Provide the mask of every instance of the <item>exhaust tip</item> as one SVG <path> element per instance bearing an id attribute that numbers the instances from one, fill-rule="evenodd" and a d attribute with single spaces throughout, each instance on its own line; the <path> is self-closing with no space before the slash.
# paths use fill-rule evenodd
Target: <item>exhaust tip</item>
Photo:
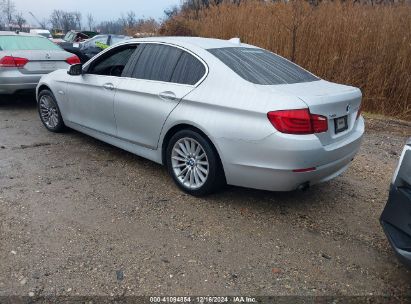
<path id="1" fill-rule="evenodd" d="M 310 183 L 308 182 L 306 182 L 304 183 L 300 185 L 299 185 L 297 189 L 304 192 L 309 190 L 310 186 Z"/>

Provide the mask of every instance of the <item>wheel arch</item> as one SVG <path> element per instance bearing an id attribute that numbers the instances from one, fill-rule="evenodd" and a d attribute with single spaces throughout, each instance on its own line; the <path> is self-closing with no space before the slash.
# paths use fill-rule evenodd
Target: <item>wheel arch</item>
<path id="1" fill-rule="evenodd" d="M 36 95 L 36 99 L 38 103 L 38 100 L 39 102 L 38 97 L 41 91 L 46 90 L 47 90 L 53 93 L 54 96 L 54 93 L 49 86 L 43 83 L 37 88 Z"/>
<path id="2" fill-rule="evenodd" d="M 166 152 L 168 144 L 173 135 L 182 130 L 191 130 L 197 132 L 203 136 L 209 142 L 211 146 L 214 150 L 216 154 L 225 178 L 225 172 L 223 163 L 221 158 L 220 153 L 215 144 L 211 139 L 204 131 L 197 127 L 187 123 L 181 123 L 171 127 L 166 133 L 163 138 L 161 146 L 161 160 L 163 165 L 166 165 Z"/>

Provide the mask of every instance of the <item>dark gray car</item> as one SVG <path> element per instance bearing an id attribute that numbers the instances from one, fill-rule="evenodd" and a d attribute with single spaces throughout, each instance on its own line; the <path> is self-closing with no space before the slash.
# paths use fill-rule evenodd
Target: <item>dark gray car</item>
<path id="1" fill-rule="evenodd" d="M 399 258 L 404 264 L 411 268 L 411 137 L 407 142 L 400 159 L 399 164 L 395 172 L 387 204 L 381 216 L 381 224 L 388 239 L 392 247 Z"/>
<path id="2" fill-rule="evenodd" d="M 104 35 L 97 35 L 90 39 L 81 42 L 67 43 L 69 42 L 60 44 L 61 47 L 68 52 L 72 53 L 76 55 L 80 58 L 81 62 L 84 63 L 105 49 L 117 43 L 121 42 L 125 40 L 131 39 L 131 37 L 122 35 L 102 34 Z"/>

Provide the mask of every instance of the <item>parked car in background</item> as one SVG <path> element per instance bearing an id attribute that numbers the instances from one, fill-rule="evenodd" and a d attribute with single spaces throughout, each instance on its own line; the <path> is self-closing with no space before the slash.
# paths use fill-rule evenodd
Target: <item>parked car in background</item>
<path id="1" fill-rule="evenodd" d="M 63 42 L 71 43 L 80 42 L 91 38 L 97 35 L 98 34 L 97 32 L 87 31 L 78 31 L 72 30 L 68 32 L 67 32 L 63 39 L 65 41 Z"/>
<path id="2" fill-rule="evenodd" d="M 204 195 L 214 191 L 226 182 L 231 185 L 275 191 L 287 191 L 307 188 L 311 185 L 332 179 L 346 170 L 359 149 L 364 131 L 364 120 L 360 114 L 362 94 L 358 88 L 324 81 L 284 58 L 261 48 L 241 43 L 238 39 L 228 41 L 195 37 L 154 37 L 124 41 L 103 51 L 85 64 L 72 66 L 69 71 L 59 70 L 43 77 L 37 88 L 38 108 L 41 120 L 48 131 L 59 132 L 67 126 L 156 162 L 166 165 L 171 176 L 182 190 L 193 195 Z"/>
<path id="3" fill-rule="evenodd" d="M 81 62 L 77 56 L 63 50 L 45 37 L 25 33 L 5 32 L 0 32 L 0 94 L 13 94 L 17 92 L 34 91 L 40 78 L 44 75 L 59 69 L 66 69 L 71 65 Z"/>
<path id="4" fill-rule="evenodd" d="M 394 174 L 391 186 L 388 202 L 381 216 L 381 224 L 386 235 L 393 249 L 401 261 L 411 269 L 411 137 L 407 142 L 401 155 L 398 166 Z"/>
<path id="5" fill-rule="evenodd" d="M 43 36 L 44 37 L 48 39 L 52 40 L 53 38 L 49 30 L 43 29 L 31 29 L 30 32 L 30 34 Z"/>
<path id="6" fill-rule="evenodd" d="M 105 35 L 97 35 L 92 38 L 79 43 L 75 43 L 71 46 L 65 45 L 64 49 L 67 51 L 77 55 L 80 59 L 82 63 L 84 63 L 99 53 L 103 50 L 115 44 L 125 40 L 131 39 L 131 37 L 122 35 L 117 35 L 107 34 Z"/>

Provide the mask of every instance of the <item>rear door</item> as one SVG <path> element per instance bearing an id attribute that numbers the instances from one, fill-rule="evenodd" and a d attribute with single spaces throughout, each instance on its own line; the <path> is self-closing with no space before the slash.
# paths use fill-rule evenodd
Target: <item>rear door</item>
<path id="1" fill-rule="evenodd" d="M 206 74 L 206 65 L 194 55 L 177 47 L 163 44 L 150 43 L 140 45 L 136 55 L 134 66 L 130 71 L 129 78 L 120 83 L 115 100 L 115 114 L 117 125 L 118 137 L 151 149 L 157 148 L 158 140 L 164 123 L 168 116 L 184 96 L 191 92 Z"/>
<path id="2" fill-rule="evenodd" d="M 123 79 L 122 75 L 130 59 L 136 48 L 136 45 L 124 45 L 113 49 L 103 54 L 92 62 L 82 76 L 69 76 L 67 79 L 67 96 L 66 119 L 73 123 L 90 129 L 96 131 L 113 136 L 116 136 L 116 126 L 113 109 L 114 97 L 119 85 Z"/>

